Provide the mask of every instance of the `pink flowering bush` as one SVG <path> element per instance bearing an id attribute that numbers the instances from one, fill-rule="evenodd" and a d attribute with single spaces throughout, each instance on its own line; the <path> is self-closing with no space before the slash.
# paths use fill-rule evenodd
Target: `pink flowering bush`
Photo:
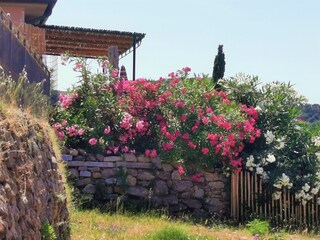
<path id="1" fill-rule="evenodd" d="M 226 170 L 240 170 L 242 166 L 242 160 L 240 154 L 246 143 L 253 142 L 260 137 L 260 131 L 255 126 L 258 116 L 256 110 L 230 100 L 225 92 L 215 90 L 211 80 L 206 77 L 189 77 L 190 68 L 186 67 L 179 71 L 170 73 L 167 79 L 161 78 L 157 81 L 150 81 L 143 79 L 132 81 L 119 80 L 119 71 L 110 67 L 107 61 L 102 61 L 101 66 L 108 71 L 97 74 L 91 74 L 84 60 L 77 59 L 74 68 L 81 73 L 81 83 L 69 93 L 61 94 L 59 99 L 60 105 L 54 117 L 53 125 L 58 137 L 68 147 L 82 148 L 100 151 L 110 154 L 118 154 L 136 151 L 144 154 L 148 157 L 153 158 L 159 155 L 164 160 L 180 162 L 180 175 L 192 168 L 195 181 L 200 181 L 201 176 L 194 171 L 198 168 L 222 167 Z"/>
<path id="2" fill-rule="evenodd" d="M 241 170 L 242 164 L 242 159 L 239 155 L 247 142 L 253 142 L 260 137 L 260 130 L 255 127 L 258 115 L 254 108 L 248 108 L 239 104 L 229 100 L 225 92 L 215 90 L 211 80 L 207 77 L 188 77 L 189 68 L 182 69 L 184 70 L 169 74 L 170 79 L 161 82 L 159 98 L 160 104 L 159 103 L 160 114 L 157 115 L 158 125 L 159 148 L 161 151 L 162 158 L 174 161 L 183 161 L 183 165 L 191 167 L 194 170 L 198 167 L 202 168 L 223 167 L 227 170 L 234 169 Z"/>

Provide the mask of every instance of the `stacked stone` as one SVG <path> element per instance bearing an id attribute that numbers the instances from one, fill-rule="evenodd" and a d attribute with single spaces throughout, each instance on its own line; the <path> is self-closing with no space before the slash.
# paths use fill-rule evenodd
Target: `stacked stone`
<path id="1" fill-rule="evenodd" d="M 61 173 L 58 168 L 57 160 L 50 141 L 48 131 L 22 114 L 23 118 L 11 119 L 9 120 L 0 114 L 0 239 L 42 239 L 41 228 L 46 222 L 54 227 L 58 239 L 68 239 L 68 213 L 66 201 L 66 196 Z"/>
<path id="2" fill-rule="evenodd" d="M 150 158 L 143 155 L 125 154 L 122 156 L 108 156 L 88 154 L 82 150 L 72 150 L 67 151 L 68 155 L 64 155 L 63 158 L 67 163 L 71 177 L 74 179 L 75 185 L 83 194 L 92 195 L 89 197 L 95 197 L 99 193 L 104 192 L 104 200 L 113 200 L 119 198 L 128 200 L 133 199 L 147 200 L 152 202 L 157 208 L 166 208 L 173 214 L 188 212 L 201 217 L 214 214 L 219 215 L 224 215 L 229 212 L 230 198 L 230 180 L 216 170 L 211 172 L 205 171 L 201 172 L 201 177 L 196 181 L 192 180 L 191 176 L 179 175 L 176 164 L 162 163 L 161 158 Z"/>

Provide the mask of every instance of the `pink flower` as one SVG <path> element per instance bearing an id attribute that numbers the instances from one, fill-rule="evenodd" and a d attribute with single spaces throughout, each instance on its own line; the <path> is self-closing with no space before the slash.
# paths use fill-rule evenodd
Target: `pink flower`
<path id="1" fill-rule="evenodd" d="M 118 77 L 119 73 L 119 70 L 117 69 L 113 69 L 112 74 L 111 72 L 111 77 L 115 78 Z"/>
<path id="2" fill-rule="evenodd" d="M 104 130 L 104 134 L 109 134 L 111 130 L 110 126 L 107 126 Z"/>
<path id="3" fill-rule="evenodd" d="M 150 149 L 146 149 L 145 151 L 145 155 L 146 157 L 150 157 L 151 150 Z"/>
<path id="4" fill-rule="evenodd" d="M 78 133 L 79 136 L 82 136 L 84 133 L 84 129 L 79 129 L 77 133 Z"/>
<path id="5" fill-rule="evenodd" d="M 59 130 L 60 129 L 62 125 L 59 123 L 55 123 L 53 126 L 54 130 Z"/>
<path id="6" fill-rule="evenodd" d="M 59 140 L 63 140 L 63 139 L 65 135 L 63 131 L 58 131 L 57 134 Z"/>
<path id="7" fill-rule="evenodd" d="M 73 68 L 73 71 L 80 71 L 82 69 L 83 65 L 79 62 L 77 62 Z"/>
<path id="8" fill-rule="evenodd" d="M 89 144 L 92 145 L 96 145 L 97 143 L 97 139 L 96 138 L 92 138 L 89 140 Z"/>
<path id="9" fill-rule="evenodd" d="M 181 92 L 183 95 L 186 94 L 187 91 L 186 88 L 182 88 L 181 91 Z"/>
<path id="10" fill-rule="evenodd" d="M 207 148 L 202 148 L 202 151 L 203 155 L 207 155 L 209 153 L 209 149 Z"/>
<path id="11" fill-rule="evenodd" d="M 209 106 L 206 110 L 207 115 L 208 114 L 213 112 L 212 108 L 210 107 Z"/>
<path id="12" fill-rule="evenodd" d="M 178 107 L 182 108 L 186 105 L 185 104 L 183 101 L 179 100 L 175 102 L 175 106 Z"/>
<path id="13" fill-rule="evenodd" d="M 179 165 L 177 169 L 178 173 L 181 175 L 185 173 L 185 171 L 182 165 Z"/>
<path id="14" fill-rule="evenodd" d="M 189 67 L 184 67 L 182 70 L 186 72 L 190 72 L 191 70 L 191 68 Z"/>
<path id="15" fill-rule="evenodd" d="M 181 121 L 185 122 L 187 120 L 187 116 L 184 114 L 183 114 L 180 119 L 181 119 Z"/>
<path id="16" fill-rule="evenodd" d="M 206 99 L 210 99 L 211 97 L 211 93 L 205 93 L 205 95 L 204 95 Z"/>
<path id="17" fill-rule="evenodd" d="M 193 149 L 197 148 L 196 147 L 196 144 L 195 144 L 191 141 L 189 141 L 188 144 L 189 147 Z"/>
<path id="18" fill-rule="evenodd" d="M 61 126 L 66 126 L 67 125 L 67 121 L 65 120 L 64 119 L 61 123 Z"/>
<path id="19" fill-rule="evenodd" d="M 201 178 L 201 174 L 199 173 L 195 173 L 197 174 L 192 175 L 192 180 L 194 180 L 196 182 L 201 182 L 202 180 Z"/>
<path id="20" fill-rule="evenodd" d="M 144 121 L 138 121 L 136 124 L 136 128 L 138 132 L 142 132 L 144 129 Z"/>
<path id="21" fill-rule="evenodd" d="M 204 117 L 203 119 L 202 117 L 202 121 L 206 126 L 210 121 L 210 119 L 206 117 Z"/>
<path id="22" fill-rule="evenodd" d="M 185 140 L 189 140 L 190 136 L 189 133 L 184 133 L 182 136 L 183 139 Z"/>
<path id="23" fill-rule="evenodd" d="M 106 68 L 108 66 L 109 62 L 110 61 L 106 60 L 101 62 L 101 66 L 102 68 Z"/>
<path id="24" fill-rule="evenodd" d="M 154 148 L 152 151 L 151 149 L 150 156 L 151 158 L 155 158 L 157 156 L 157 152 Z"/>
<path id="25" fill-rule="evenodd" d="M 167 143 L 164 143 L 162 147 L 164 151 L 168 151 L 173 149 L 174 147 L 173 143 L 171 142 Z"/>

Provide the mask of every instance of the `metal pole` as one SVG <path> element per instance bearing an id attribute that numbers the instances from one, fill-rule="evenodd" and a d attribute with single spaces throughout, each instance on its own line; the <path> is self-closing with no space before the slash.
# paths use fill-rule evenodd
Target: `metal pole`
<path id="1" fill-rule="evenodd" d="M 134 33 L 133 36 L 133 76 L 132 80 L 135 80 L 136 66 L 136 33 Z"/>

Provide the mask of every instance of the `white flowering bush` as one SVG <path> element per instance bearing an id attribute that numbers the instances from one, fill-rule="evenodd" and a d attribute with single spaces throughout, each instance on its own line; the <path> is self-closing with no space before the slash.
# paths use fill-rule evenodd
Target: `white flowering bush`
<path id="1" fill-rule="evenodd" d="M 296 199 L 305 204 L 316 196 L 320 189 L 320 127 L 301 120 L 299 107 L 306 102 L 305 98 L 301 96 L 293 89 L 292 85 L 278 82 L 268 83 L 261 86 L 258 78 L 241 74 L 219 83 L 232 99 L 250 107 L 254 107 L 258 111 L 259 115 L 256 125 L 261 131 L 261 137 L 251 144 L 247 144 L 241 155 L 245 160 L 244 169 L 248 171 L 255 172 L 262 177 L 267 187 L 272 190 L 274 199 L 279 199 L 284 188 L 291 189 L 295 194 Z M 320 205 L 320 198 L 318 202 Z"/>

